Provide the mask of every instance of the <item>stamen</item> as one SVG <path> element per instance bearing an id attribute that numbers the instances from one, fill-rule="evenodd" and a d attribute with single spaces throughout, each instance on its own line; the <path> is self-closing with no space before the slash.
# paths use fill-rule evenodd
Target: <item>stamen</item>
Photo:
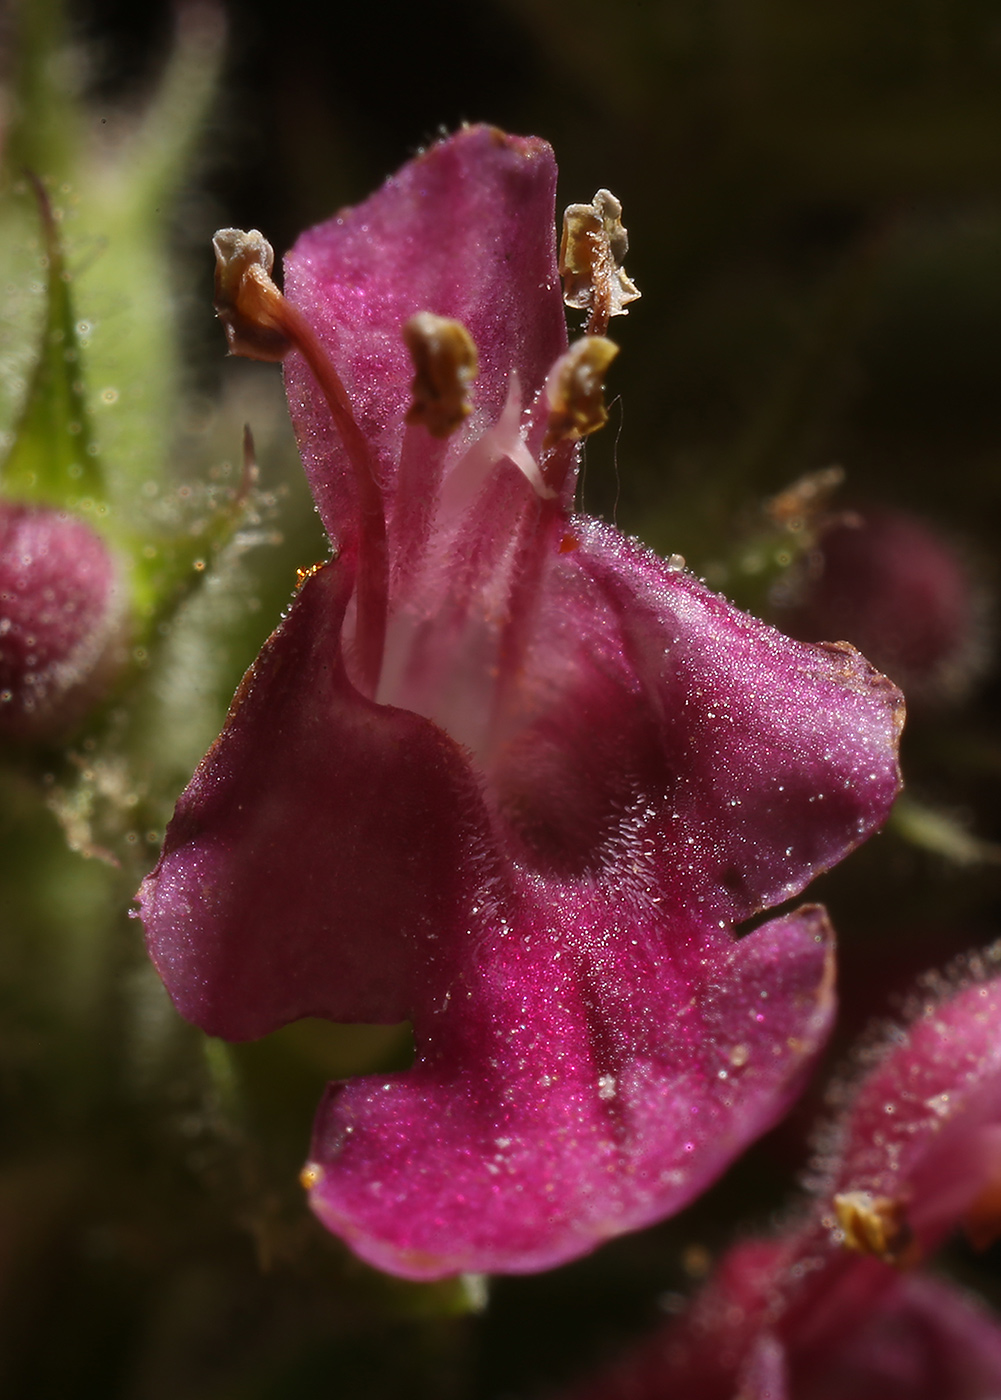
<path id="1" fill-rule="evenodd" d="M 347 392 L 320 339 L 302 313 L 285 298 L 271 279 L 274 256 L 270 243 L 256 230 L 222 229 L 212 239 L 216 254 L 216 311 L 225 328 L 231 353 L 254 359 L 280 361 L 294 348 L 302 354 L 320 387 L 354 472 L 359 508 L 356 650 L 360 686 L 369 696 L 376 693 L 384 653 L 388 599 L 388 555 L 383 501 L 368 443 L 354 418 Z"/>
<path id="2" fill-rule="evenodd" d="M 576 441 L 602 428 L 609 421 L 603 394 L 604 378 L 610 364 L 618 353 L 618 346 L 603 336 L 586 336 L 572 345 L 555 363 L 546 381 L 546 390 L 551 410 L 543 446 L 548 449 L 561 441 Z"/>
<path id="3" fill-rule="evenodd" d="M 215 305 L 218 317 L 223 322 L 231 354 L 257 360 L 276 362 L 283 360 L 293 346 L 281 323 L 281 303 L 285 300 L 271 279 L 274 257 L 273 248 L 258 230 L 221 229 L 212 237 L 216 257 L 215 282 Z"/>
<path id="4" fill-rule="evenodd" d="M 640 297 L 640 292 L 626 274 L 623 265 L 628 248 L 628 234 L 621 222 L 622 205 L 608 190 L 600 189 L 590 205 L 578 204 L 569 206 L 565 212 L 559 260 L 559 272 L 564 281 L 564 301 L 569 307 L 588 311 L 587 333 L 593 335 L 603 335 L 612 316 L 627 314 L 625 307 Z"/>
<path id="5" fill-rule="evenodd" d="M 433 436 L 446 439 L 459 427 L 471 411 L 470 387 L 478 372 L 478 354 L 472 338 L 461 322 L 422 311 L 406 322 L 401 330 L 416 372 L 412 387 L 414 401 L 406 416 L 407 424 L 422 423 Z"/>
<path id="6" fill-rule="evenodd" d="M 854 1191 L 835 1195 L 833 1202 L 845 1247 L 856 1252 L 873 1255 L 889 1263 L 901 1264 L 910 1261 L 909 1254 L 913 1245 L 913 1237 L 902 1202 L 892 1197 L 875 1197 L 867 1191 Z"/>

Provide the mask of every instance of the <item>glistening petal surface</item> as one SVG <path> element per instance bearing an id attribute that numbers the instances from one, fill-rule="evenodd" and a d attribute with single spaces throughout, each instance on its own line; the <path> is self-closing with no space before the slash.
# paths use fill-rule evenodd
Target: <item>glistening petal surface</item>
<path id="1" fill-rule="evenodd" d="M 607 527 L 579 517 L 570 522 L 579 547 L 552 560 L 540 588 L 533 635 L 506 722 L 506 742 L 490 765 L 490 780 L 513 828 L 559 866 L 584 869 L 629 808 L 642 817 L 646 841 L 656 849 L 653 877 L 667 906 L 724 922 L 738 921 L 801 891 L 814 874 L 834 864 L 882 823 L 899 785 L 896 744 L 903 712 L 900 693 L 851 648 L 804 646 L 740 611 L 693 578 Z"/>
<path id="2" fill-rule="evenodd" d="M 484 883 L 476 848 L 484 818 L 476 785 L 453 743 L 424 718 L 361 698 L 345 677 L 338 640 L 350 581 L 334 563 L 307 578 L 286 617 L 245 677 L 223 731 L 179 801 L 157 867 L 144 883 L 140 898 L 152 956 L 179 1010 L 211 1033 L 235 1040 L 259 1036 L 302 1015 L 354 1021 L 400 1021 L 412 1012 L 413 952 L 439 929 L 463 921 L 472 893 Z"/>
<path id="3" fill-rule="evenodd" d="M 821 911 L 811 908 L 772 922 L 736 944 L 696 929 L 668 928 L 650 901 L 532 881 L 521 890 L 511 922 L 494 919 L 463 966 L 428 988 L 428 1001 L 415 1023 L 419 1062 L 405 1074 L 333 1086 L 319 1112 L 312 1151 L 314 1210 L 367 1260 L 404 1276 L 430 1279 L 470 1269 L 517 1273 L 551 1267 L 679 1208 L 713 1180 L 740 1149 L 774 1122 L 801 1087 L 802 1075 L 828 1030 L 833 1008 L 830 934 Z"/>

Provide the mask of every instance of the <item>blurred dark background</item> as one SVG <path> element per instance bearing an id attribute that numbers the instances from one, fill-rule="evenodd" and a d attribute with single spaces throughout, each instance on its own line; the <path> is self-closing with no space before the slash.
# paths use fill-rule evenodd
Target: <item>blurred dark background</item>
<path id="1" fill-rule="evenodd" d="M 909 795 L 936 820 L 891 830 L 818 885 L 841 935 L 843 1027 L 831 1064 L 872 1014 L 883 1014 L 919 971 L 1001 935 L 995 843 L 1001 842 L 1001 763 L 994 613 L 1001 492 L 1001 10 L 992 0 L 569 0 L 339 4 L 230 2 L 228 71 L 177 240 L 194 247 L 219 224 L 260 227 L 282 252 L 306 225 L 365 195 L 423 144 L 467 119 L 549 138 L 560 162 L 562 202 L 585 199 L 605 184 L 623 201 L 640 301 L 612 330 L 624 349 L 612 377 L 612 426 L 588 447 L 584 502 L 666 553 L 677 551 L 738 601 L 768 613 L 774 601 L 751 557 L 767 531 L 761 503 L 806 473 L 838 463 L 846 471 L 845 504 L 905 509 L 929 523 L 961 560 L 977 617 L 975 654 L 953 697 L 915 712 L 904 750 Z M 803 1107 L 687 1215 L 546 1277 L 497 1281 L 483 1316 L 417 1319 L 342 1262 L 337 1286 L 321 1286 L 292 1264 L 259 1274 L 250 1249 L 202 1279 L 182 1365 L 162 1387 L 72 1393 L 210 1397 L 382 1396 L 531 1397 L 571 1378 L 675 1306 L 737 1226 L 760 1227 L 789 1195 L 823 1091 L 821 1079 Z M 95 110 L 139 97 L 158 71 L 172 30 L 169 4 L 80 0 L 71 7 L 75 34 L 89 52 Z M 208 251 L 189 310 L 193 381 L 218 386 L 223 344 L 211 316 Z M 956 1250 L 953 1267 L 1001 1305 L 992 1259 Z"/>

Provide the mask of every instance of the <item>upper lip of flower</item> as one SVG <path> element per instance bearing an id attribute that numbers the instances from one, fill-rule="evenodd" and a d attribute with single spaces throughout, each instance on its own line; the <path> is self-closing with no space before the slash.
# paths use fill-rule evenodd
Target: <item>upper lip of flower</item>
<path id="1" fill-rule="evenodd" d="M 498 372 L 495 356 L 491 388 L 507 377 L 501 411 L 486 424 L 481 413 L 451 444 L 444 442 L 471 411 L 464 401 L 443 420 L 441 380 L 452 376 L 454 394 L 463 399 L 476 370 L 477 347 L 462 323 L 423 309 L 400 323 L 400 333 L 415 361 L 417 401 L 403 421 L 410 425 L 394 470 L 379 472 L 370 441 L 360 427 L 333 357 L 307 316 L 271 282 L 272 250 L 258 231 L 221 230 L 216 236 L 216 304 L 233 352 L 261 359 L 292 359 L 292 380 L 307 375 L 330 420 L 350 478 L 354 507 L 325 522 L 340 554 L 354 571 L 355 600 L 347 619 L 346 649 L 353 678 L 363 693 L 428 713 L 479 750 L 489 740 L 480 722 L 478 734 L 469 733 L 468 716 L 489 716 L 487 731 L 494 735 L 511 676 L 520 666 L 526 613 L 541 582 L 538 568 L 565 516 L 564 504 L 573 490 L 576 439 L 605 422 L 599 384 L 616 348 L 599 336 L 589 335 L 567 356 L 565 326 L 547 327 L 555 360 L 543 380 L 522 386 L 517 363 Z M 523 473 L 522 489 L 497 502 L 510 536 L 461 598 L 433 556 L 462 546 L 479 490 L 504 461 Z M 479 675 L 496 672 L 495 704 L 485 704 L 483 694 L 454 696 L 463 667 L 429 655 L 426 620 L 437 609 L 462 609 L 482 640 L 492 629 L 494 661 L 477 656 Z M 628 295 L 607 290 L 591 320 L 603 326 L 622 300 L 635 300 L 637 290 L 625 279 Z M 401 525 L 387 540 L 386 493 L 392 497 L 393 520 Z M 611 254 L 607 254 L 601 285 L 615 281 Z M 437 473 L 437 503 L 428 510 L 427 499 Z M 408 518 L 421 519 L 424 535 L 416 539 Z M 485 578 L 492 586 L 492 598 L 475 595 Z M 509 615 L 496 627 L 489 613 Z M 484 543 L 481 521 L 471 522 Z M 428 424 L 440 443 L 427 439 Z"/>
<path id="2" fill-rule="evenodd" d="M 250 671 L 220 737 L 179 802 L 158 867 L 141 891 L 151 951 L 180 1009 L 218 1035 L 255 1036 L 298 1015 L 414 1021 L 419 1061 L 410 1073 L 337 1089 L 319 1113 L 310 1183 L 316 1210 L 367 1258 L 410 1275 L 545 1267 L 681 1205 L 784 1109 L 832 1017 L 829 936 L 822 914 L 808 908 L 733 942 L 729 925 L 794 894 L 882 821 L 896 788 L 896 692 L 849 648 L 803 647 L 746 617 L 682 572 L 596 522 L 571 515 L 577 434 L 593 420 L 570 411 L 603 352 L 568 361 L 551 220 L 555 169 L 548 146 L 473 127 L 434 147 L 360 207 L 302 236 L 285 267 L 297 349 L 288 354 L 286 312 L 268 322 L 267 356 L 283 353 L 291 412 L 318 507 L 338 556 L 305 580 L 288 615 Z M 401 329 L 419 312 L 463 324 L 479 355 L 474 407 L 451 437 L 435 437 L 410 407 L 413 372 Z M 385 570 L 365 531 L 377 492 Z M 365 452 L 346 440 L 337 404 L 342 395 Z"/>

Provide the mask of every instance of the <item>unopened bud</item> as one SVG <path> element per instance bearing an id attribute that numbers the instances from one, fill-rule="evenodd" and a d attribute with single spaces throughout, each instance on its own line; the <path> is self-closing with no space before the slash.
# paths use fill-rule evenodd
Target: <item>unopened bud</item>
<path id="1" fill-rule="evenodd" d="M 104 692 L 123 660 L 123 603 L 117 568 L 102 538 L 82 520 L 50 508 L 0 501 L 0 735 L 22 739 L 57 739 L 73 728 Z"/>
<path id="2" fill-rule="evenodd" d="M 910 706 L 931 706 L 961 698 L 987 661 L 985 604 L 962 557 L 950 541 L 931 526 L 903 512 L 884 508 L 842 514 L 818 533 L 815 544 L 778 595 L 780 626 L 805 641 L 846 640 L 855 646 L 903 690 Z"/>

